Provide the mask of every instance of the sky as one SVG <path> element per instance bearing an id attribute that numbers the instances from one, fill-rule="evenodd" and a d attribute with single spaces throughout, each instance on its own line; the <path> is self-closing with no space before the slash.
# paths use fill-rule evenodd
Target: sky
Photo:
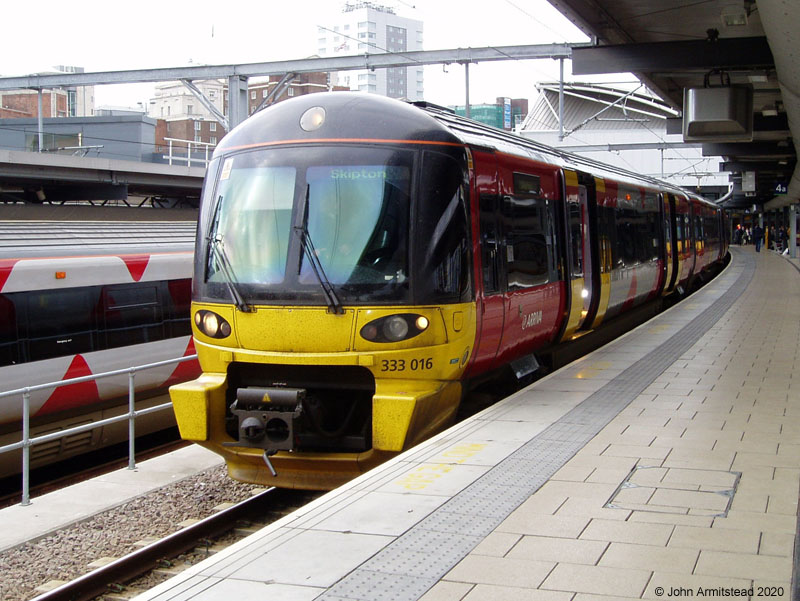
<path id="1" fill-rule="evenodd" d="M 339 0 L 240 0 L 183 2 L 146 0 L 132 2 L 79 0 L 70 3 L 41 0 L 35 3 L 13 2 L 3 8 L 4 27 L 0 42 L 0 76 L 20 75 L 49 69 L 55 65 L 81 66 L 88 72 L 185 66 L 192 64 L 221 64 L 263 62 L 306 58 L 317 53 L 317 26 L 329 24 L 345 3 Z M 584 35 L 545 0 L 385 0 L 377 2 L 394 8 L 397 15 L 424 21 L 424 50 L 589 41 Z M 494 102 L 497 96 L 533 99 L 537 82 L 558 80 L 559 61 L 545 59 L 536 61 L 506 61 L 470 65 L 470 103 Z M 465 94 L 464 68 L 459 65 L 425 67 L 425 100 L 442 105 L 464 104 Z M 118 86 L 96 86 L 96 106 L 135 106 L 140 101 L 146 106 L 154 87 L 149 84 Z M 570 61 L 565 62 L 565 80 L 572 80 Z"/>

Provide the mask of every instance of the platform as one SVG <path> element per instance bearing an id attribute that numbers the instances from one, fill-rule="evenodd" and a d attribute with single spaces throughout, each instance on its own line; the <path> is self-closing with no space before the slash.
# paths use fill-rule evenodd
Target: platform
<path id="1" fill-rule="evenodd" d="M 136 497 L 169 485 L 209 468 L 223 464 L 219 456 L 197 445 L 191 445 L 161 456 L 138 462 L 133 470 L 124 468 L 33 498 L 30 505 L 25 506 L 18 504 L 0 509 L 0 552 L 43 537 L 127 502 Z"/>
<path id="2" fill-rule="evenodd" d="M 789 599 L 792 594 L 800 469 L 800 385 L 793 373 L 800 365 L 800 267 L 775 253 L 735 247 L 730 265 L 718 278 L 684 302 L 619 339 L 327 495 L 140 596 L 136 601 L 285 600 L 394 600 L 455 601 L 537 599 L 573 601 L 747 596 Z"/>

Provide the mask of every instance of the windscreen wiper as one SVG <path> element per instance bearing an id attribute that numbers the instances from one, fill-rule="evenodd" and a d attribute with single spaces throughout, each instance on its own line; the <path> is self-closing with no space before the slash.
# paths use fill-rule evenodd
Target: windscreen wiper
<path id="1" fill-rule="evenodd" d="M 220 266 L 220 270 L 223 276 L 236 306 L 240 311 L 248 313 L 255 310 L 253 306 L 246 302 L 238 287 L 233 270 L 223 244 L 222 237 L 218 235 L 209 238 L 210 248 L 217 260 Z"/>
<path id="2" fill-rule="evenodd" d="M 227 287 L 235 304 L 240 311 L 245 312 L 253 312 L 254 308 L 244 300 L 236 282 L 231 264 L 224 248 L 221 235 L 216 233 L 207 237 L 208 247 L 208 254 L 216 258 Z M 210 231 L 218 232 L 223 197 L 220 195 L 215 206 L 211 221 Z M 208 277 L 209 261 L 206 265 L 206 277 Z"/>
<path id="3" fill-rule="evenodd" d="M 335 314 L 344 314 L 344 310 L 340 301 L 332 285 L 326 275 L 317 255 L 307 226 L 309 202 L 310 185 L 308 185 L 306 192 L 304 209 L 301 224 L 293 227 L 294 232 L 299 236 L 302 248 L 307 259 L 311 266 L 312 270 L 322 289 L 327 301 L 328 307 L 328 311 Z M 298 274 L 302 264 L 302 262 L 298 269 Z"/>

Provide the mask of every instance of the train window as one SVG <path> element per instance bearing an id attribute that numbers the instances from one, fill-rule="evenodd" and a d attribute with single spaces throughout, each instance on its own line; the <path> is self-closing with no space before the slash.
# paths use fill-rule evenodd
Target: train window
<path id="1" fill-rule="evenodd" d="M 514 190 L 516 195 L 524 195 L 528 194 L 539 195 L 541 190 L 540 177 L 532 175 L 520 173 L 513 173 Z"/>
<path id="2" fill-rule="evenodd" d="M 631 266 L 637 263 L 639 259 L 639 254 L 637 251 L 637 214 L 631 209 L 625 208 L 617 210 L 617 220 L 616 220 L 619 257 L 622 262 L 623 266 Z"/>
<path id="3" fill-rule="evenodd" d="M 292 167 L 253 165 L 244 160 L 251 157 L 236 157 L 236 161 L 230 157 L 223 167 L 216 195 L 218 202 L 210 229 L 211 235 L 222 241 L 221 248 L 230 265 L 233 276 L 241 282 L 280 283 L 284 278 L 288 248 L 291 232 L 291 217 L 295 186 L 296 169 Z M 225 277 L 222 268 L 221 252 L 208 252 L 207 280 L 214 282 L 225 282 Z"/>
<path id="4" fill-rule="evenodd" d="M 614 208 L 598 205 L 597 209 L 598 227 L 598 234 L 600 243 L 601 261 L 601 273 L 607 273 L 619 266 L 620 257 L 617 238 L 616 215 Z"/>
<path id="5" fill-rule="evenodd" d="M 571 254 L 571 277 L 576 278 L 583 276 L 584 271 L 583 264 L 583 240 L 582 213 L 581 205 L 577 202 L 568 202 L 567 204 L 569 235 Z"/>
<path id="6" fill-rule="evenodd" d="M 19 362 L 19 355 L 16 308 L 11 298 L 4 295 L 0 295 L 0 366 L 11 365 Z"/>
<path id="7" fill-rule="evenodd" d="M 548 251 L 548 216 L 547 207 L 543 199 L 531 198 L 504 197 L 502 216 L 504 227 L 506 265 L 509 290 L 529 287 L 547 283 L 549 279 L 550 263 Z"/>
<path id="8" fill-rule="evenodd" d="M 355 286 L 373 286 L 400 279 L 405 280 L 408 274 L 406 249 L 410 171 L 407 165 L 395 165 L 395 155 L 375 156 L 376 162 L 359 164 L 315 166 L 308 167 L 306 178 L 308 183 L 308 207 L 307 228 L 321 265 L 331 283 Z M 300 284 L 318 284 L 308 261 L 303 257 Z"/>
<path id="9" fill-rule="evenodd" d="M 423 157 L 423 166 L 421 174 L 420 191 L 416 205 L 417 217 L 414 238 L 419 243 L 415 245 L 415 284 L 419 302 L 463 302 L 471 298 L 470 258 L 470 241 L 467 211 L 467 189 L 464 171 L 459 163 L 452 157 L 436 152 L 424 152 Z"/>
<path id="10" fill-rule="evenodd" d="M 92 351 L 96 345 L 94 334 L 96 327 L 94 312 L 97 300 L 97 290 L 93 288 L 81 289 L 55 290 L 29 292 L 26 296 L 28 360 L 33 361 L 66 355 L 70 355 Z"/>
<path id="11" fill-rule="evenodd" d="M 107 347 L 118 347 L 164 339 L 162 313 L 156 286 L 139 286 L 105 287 L 103 291 L 103 299 L 105 331 L 105 342 Z"/>
<path id="12" fill-rule="evenodd" d="M 191 290 L 192 283 L 190 279 L 182 279 L 180 280 L 171 280 L 167 282 L 168 289 L 171 302 L 171 310 L 169 318 L 165 317 L 168 328 L 167 336 L 174 337 L 190 335 L 191 331 L 190 322 Z"/>
<path id="13" fill-rule="evenodd" d="M 497 230 L 497 197 L 492 195 L 481 195 L 480 200 L 480 223 L 481 249 L 484 293 L 490 294 L 500 292 L 499 271 L 500 273 L 498 262 L 499 234 Z"/>

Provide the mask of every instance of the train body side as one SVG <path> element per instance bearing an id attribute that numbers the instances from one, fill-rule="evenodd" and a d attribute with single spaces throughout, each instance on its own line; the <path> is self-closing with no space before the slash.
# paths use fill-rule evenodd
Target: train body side
<path id="1" fill-rule="evenodd" d="M 188 319 L 191 285 L 193 223 L 170 224 L 159 234 L 159 223 L 146 224 L 146 242 L 124 233 L 126 226 L 136 230 L 136 223 L 110 225 L 71 223 L 5 222 L 1 228 L 13 233 L 18 247 L 4 246 L 0 265 L 0 392 L 195 354 Z M 127 405 L 128 386 L 127 375 L 31 392 L 30 403 L 33 436 L 109 417 L 119 405 Z M 119 429 L 113 426 L 50 444 L 32 448 L 33 467 L 126 439 L 124 423 Z M 143 371 L 135 377 L 137 397 L 142 408 L 149 402 L 143 399 L 163 395 L 170 384 L 197 376 L 200 370 L 196 361 Z M 22 394 L 0 399 L 0 445 L 19 441 L 22 416 Z M 160 414 L 136 422 L 139 434 L 170 427 L 170 418 Z M 0 457 L 0 474 L 18 472 L 20 462 L 9 453 Z M 69 232 L 72 242 L 58 235 L 62 229 Z M 98 242 L 98 229 L 105 229 L 102 244 Z M 39 235 L 48 235 L 41 245 L 34 242 Z"/>
<path id="2" fill-rule="evenodd" d="M 424 110 L 369 95 L 338 93 L 290 100 L 262 112 L 232 131 L 215 153 L 204 188 L 194 278 L 192 331 L 204 374 L 198 380 L 172 387 L 171 394 L 182 436 L 222 454 L 234 479 L 297 488 L 332 488 L 451 424 L 464 393 L 490 375 L 509 370 L 520 379 L 536 370 L 540 353 L 579 337 L 664 294 L 681 291 L 722 257 L 722 242 L 711 239 L 720 212 L 709 203 L 661 183 L 543 148 L 435 109 Z"/>

